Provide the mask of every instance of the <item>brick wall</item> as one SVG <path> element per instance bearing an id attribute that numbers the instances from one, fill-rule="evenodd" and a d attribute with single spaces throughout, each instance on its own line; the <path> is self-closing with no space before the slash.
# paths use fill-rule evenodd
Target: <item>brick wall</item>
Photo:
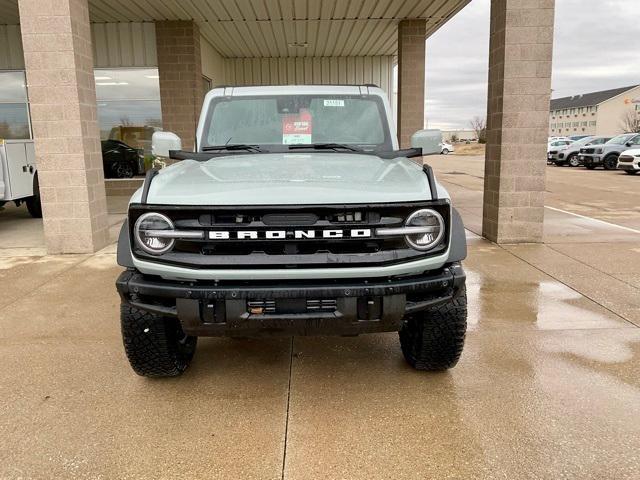
<path id="1" fill-rule="evenodd" d="M 424 128 L 425 63 L 425 42 L 426 22 L 423 18 L 414 20 L 404 20 L 399 23 L 398 30 L 398 85 L 397 108 L 397 124 L 398 138 L 402 149 L 410 146 L 410 138 L 415 132 Z"/>
<path id="2" fill-rule="evenodd" d="M 549 107 L 551 88 L 551 69 L 554 16 L 554 0 L 491 0 L 491 14 L 487 130 L 483 216 L 483 236 L 498 243 L 541 242 L 543 233 L 544 199 L 546 168 L 546 149 L 549 124 Z"/>
<path id="3" fill-rule="evenodd" d="M 156 36 L 163 129 L 175 133 L 181 137 L 184 150 L 194 149 L 195 132 L 202 102 L 202 72 L 200 50 L 200 36 L 198 26 L 192 21 L 162 21 L 156 23 Z"/>
<path id="4" fill-rule="evenodd" d="M 38 0 L 19 0 L 21 28 L 39 179 L 42 199 L 45 240 L 49 253 L 79 253 L 96 251 L 108 243 L 108 225 L 96 101 L 88 7 L 87 0 L 60 0 L 45 2 Z"/>

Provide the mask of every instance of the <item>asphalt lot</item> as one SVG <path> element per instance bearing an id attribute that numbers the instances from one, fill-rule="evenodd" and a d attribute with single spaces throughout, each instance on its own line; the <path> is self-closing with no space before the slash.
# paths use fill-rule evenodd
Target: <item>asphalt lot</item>
<path id="1" fill-rule="evenodd" d="M 120 268 L 116 266 L 113 245 L 94 255 L 43 256 L 36 251 L 0 247 L 0 360 L 4 366 L 0 381 L 0 478 L 86 478 L 425 479 L 429 478 L 580 479 L 640 479 L 640 251 L 639 178 L 611 172 L 549 167 L 545 245 L 496 246 L 477 237 L 482 185 L 482 159 L 452 156 L 429 159 L 440 179 L 450 190 L 470 230 L 468 259 L 469 331 L 465 352 L 457 368 L 438 374 L 417 373 L 404 364 L 395 333 L 344 338 L 327 337 L 257 340 L 201 339 L 193 365 L 182 378 L 149 381 L 132 373 L 123 354 L 118 322 L 118 298 L 113 285 Z M 9 212 L 15 222 L 16 211 L 0 211 L 0 236 L 4 228 L 1 217 Z"/>

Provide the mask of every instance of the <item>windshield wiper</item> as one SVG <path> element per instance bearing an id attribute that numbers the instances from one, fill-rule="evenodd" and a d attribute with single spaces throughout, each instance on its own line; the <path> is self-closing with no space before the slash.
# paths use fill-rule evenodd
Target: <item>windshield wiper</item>
<path id="1" fill-rule="evenodd" d="M 255 145 L 241 144 L 231 144 L 227 145 L 218 145 L 208 146 L 202 147 L 202 151 L 214 151 L 219 150 L 236 151 L 240 150 L 244 151 L 263 152 L 261 148 Z"/>
<path id="2" fill-rule="evenodd" d="M 363 152 L 364 150 L 360 148 L 344 144 L 336 143 L 315 143 L 313 144 L 292 144 L 288 145 L 290 150 L 299 149 L 329 150 L 346 150 L 354 152 Z"/>

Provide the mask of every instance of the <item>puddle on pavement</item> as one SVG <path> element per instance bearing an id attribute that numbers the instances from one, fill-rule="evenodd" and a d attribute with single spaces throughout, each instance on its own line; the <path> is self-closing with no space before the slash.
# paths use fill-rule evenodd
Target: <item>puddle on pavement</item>
<path id="1" fill-rule="evenodd" d="M 520 282 L 506 281 L 502 283 L 484 278 L 482 274 L 472 271 L 467 271 L 468 319 L 469 331 L 495 328 L 532 329 L 542 330 L 632 327 L 629 323 L 563 284 L 552 280 L 544 281 Z"/>

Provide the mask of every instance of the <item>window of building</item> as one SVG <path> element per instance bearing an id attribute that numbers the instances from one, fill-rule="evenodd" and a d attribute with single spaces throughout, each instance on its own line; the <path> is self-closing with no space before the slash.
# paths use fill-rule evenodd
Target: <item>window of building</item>
<path id="1" fill-rule="evenodd" d="M 594 121 L 590 121 L 589 124 L 589 126 L 596 126 L 596 123 L 598 122 Z"/>
<path id="2" fill-rule="evenodd" d="M 580 126 L 580 122 L 573 122 L 573 127 L 577 127 Z"/>
<path id="3" fill-rule="evenodd" d="M 587 126 L 588 124 L 588 122 L 582 122 L 582 126 Z"/>
<path id="4" fill-rule="evenodd" d="M 212 88 L 212 80 L 208 77 L 203 75 L 202 78 L 203 98 Z"/>
<path id="5" fill-rule="evenodd" d="M 0 73 L 0 139 L 32 139 L 31 132 L 26 83 L 24 71 L 5 71 Z"/>
<path id="6" fill-rule="evenodd" d="M 143 152 L 149 163 L 151 154 L 151 138 L 153 133 L 162 128 L 162 122 L 158 68 L 133 68 L 129 69 L 94 69 L 98 112 L 101 140 L 117 140 Z"/>

